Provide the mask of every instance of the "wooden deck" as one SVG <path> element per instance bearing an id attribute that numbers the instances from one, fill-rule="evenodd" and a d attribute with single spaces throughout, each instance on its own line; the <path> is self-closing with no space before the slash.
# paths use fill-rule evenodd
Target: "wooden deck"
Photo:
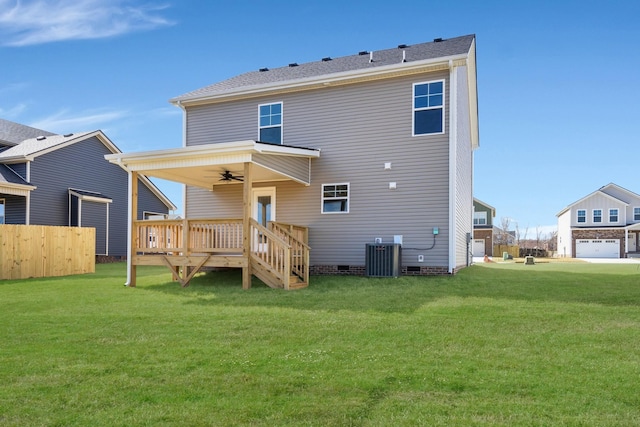
<path id="1" fill-rule="evenodd" d="M 265 228 L 251 218 L 247 229 L 241 219 L 185 219 L 183 220 L 133 220 L 134 254 L 132 258 L 132 265 L 166 265 L 172 272 L 175 280 L 179 281 L 183 287 L 188 286 L 190 281 L 197 272 L 206 267 L 220 267 L 243 268 L 245 272 L 256 276 L 270 287 L 288 289 L 299 289 L 309 285 L 309 263 L 308 228 L 299 226 L 275 222 L 270 222 Z M 249 230 L 249 251 L 244 250 L 244 229 Z"/>

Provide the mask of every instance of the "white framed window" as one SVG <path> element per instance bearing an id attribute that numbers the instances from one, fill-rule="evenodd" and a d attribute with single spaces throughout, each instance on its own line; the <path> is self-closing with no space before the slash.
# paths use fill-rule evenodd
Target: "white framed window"
<path id="1" fill-rule="evenodd" d="M 334 184 L 322 184 L 322 213 L 332 214 L 339 213 L 349 213 L 349 192 L 350 183 L 338 183 Z"/>
<path id="2" fill-rule="evenodd" d="M 482 211 L 478 212 L 474 212 L 474 225 L 487 225 L 487 212 L 485 211 Z"/>
<path id="3" fill-rule="evenodd" d="M 283 102 L 276 102 L 278 103 L 262 104 L 258 106 L 259 112 L 259 141 L 274 144 L 282 144 Z"/>
<path id="4" fill-rule="evenodd" d="M 602 209 L 594 209 L 592 219 L 593 217 L 593 223 L 601 223 L 602 221 Z"/>
<path id="5" fill-rule="evenodd" d="M 577 222 L 580 223 L 585 223 L 586 221 L 586 210 L 582 209 L 578 209 L 580 210 L 577 210 Z"/>
<path id="6" fill-rule="evenodd" d="M 0 199 L 0 224 L 4 224 L 5 222 L 5 201 L 4 199 Z"/>
<path id="7" fill-rule="evenodd" d="M 609 208 L 609 222 L 612 223 L 616 223 L 618 222 L 619 214 L 619 210 L 615 208 L 611 208 L 610 210 Z"/>
<path id="8" fill-rule="evenodd" d="M 633 213 L 634 215 L 634 221 L 640 221 L 640 207 L 634 207 Z"/>
<path id="9" fill-rule="evenodd" d="M 437 80 L 433 81 L 423 82 L 413 84 L 412 108 L 413 110 L 413 136 L 432 134 L 440 134 L 444 133 L 445 116 L 444 111 L 445 80 Z"/>

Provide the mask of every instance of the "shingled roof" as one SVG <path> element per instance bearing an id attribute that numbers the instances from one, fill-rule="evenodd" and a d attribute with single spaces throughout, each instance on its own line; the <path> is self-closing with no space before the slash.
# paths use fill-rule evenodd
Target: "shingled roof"
<path id="1" fill-rule="evenodd" d="M 55 147 L 59 145 L 64 144 L 77 139 L 81 139 L 94 132 L 85 132 L 81 133 L 69 134 L 63 135 L 49 134 L 45 136 L 41 135 L 34 138 L 30 138 L 23 141 L 17 145 L 11 147 L 4 151 L 0 152 L 0 161 L 8 159 L 19 158 L 25 158 L 29 156 L 37 155 L 38 153 Z"/>
<path id="2" fill-rule="evenodd" d="M 41 136 L 49 136 L 54 134 L 50 132 L 35 128 L 17 123 L 0 118 L 0 145 L 16 145 L 27 139 L 34 138 Z"/>
<path id="3" fill-rule="evenodd" d="M 252 87 L 306 79 L 359 70 L 369 70 L 384 66 L 410 64 L 416 62 L 467 54 L 470 50 L 476 35 L 467 35 L 448 39 L 436 39 L 432 42 L 410 45 L 400 45 L 395 48 L 370 52 L 364 51 L 354 55 L 336 58 L 324 58 L 319 61 L 300 64 L 291 64 L 287 66 L 273 69 L 262 69 L 242 74 L 171 99 L 171 103 L 210 97 L 239 90 L 248 90 Z"/>

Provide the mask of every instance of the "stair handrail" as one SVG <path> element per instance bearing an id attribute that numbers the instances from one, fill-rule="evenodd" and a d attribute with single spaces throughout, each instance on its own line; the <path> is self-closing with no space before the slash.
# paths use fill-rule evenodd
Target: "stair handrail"
<path id="1" fill-rule="evenodd" d="M 304 283 L 309 283 L 310 246 L 292 234 L 287 228 L 295 227 L 295 225 L 289 224 L 285 224 L 269 221 L 268 226 L 279 233 L 285 236 L 291 248 L 291 272 L 300 278 Z M 299 261 L 297 262 L 293 258 L 295 247 L 300 247 Z"/>
<path id="2" fill-rule="evenodd" d="M 259 223 L 251 217 L 250 222 L 250 227 L 260 233 L 267 238 L 266 243 L 270 243 L 265 252 L 261 252 L 258 248 L 254 247 L 256 242 L 253 231 L 251 232 L 250 243 L 251 247 L 250 254 L 251 258 L 260 264 L 268 266 L 271 273 L 282 282 L 284 289 L 289 290 L 291 271 L 291 245 L 275 233 Z M 273 246 L 280 247 L 282 251 L 281 255 Z"/>

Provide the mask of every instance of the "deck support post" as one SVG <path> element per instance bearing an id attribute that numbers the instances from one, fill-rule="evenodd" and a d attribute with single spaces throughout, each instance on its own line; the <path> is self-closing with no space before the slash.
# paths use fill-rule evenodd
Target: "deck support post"
<path id="1" fill-rule="evenodd" d="M 247 266 L 242 268 L 242 288 L 246 290 L 251 288 L 251 279 L 252 275 L 251 264 L 251 234 L 250 220 L 252 213 L 252 162 L 244 162 L 244 169 L 243 194 L 243 256 L 245 257 Z"/>
<path id="2" fill-rule="evenodd" d="M 128 192 L 129 192 L 128 232 L 127 263 L 127 281 L 125 286 L 134 287 L 136 286 L 136 265 L 133 264 L 133 259 L 136 254 L 136 230 L 134 222 L 137 220 L 138 200 L 138 172 L 129 172 Z"/>

